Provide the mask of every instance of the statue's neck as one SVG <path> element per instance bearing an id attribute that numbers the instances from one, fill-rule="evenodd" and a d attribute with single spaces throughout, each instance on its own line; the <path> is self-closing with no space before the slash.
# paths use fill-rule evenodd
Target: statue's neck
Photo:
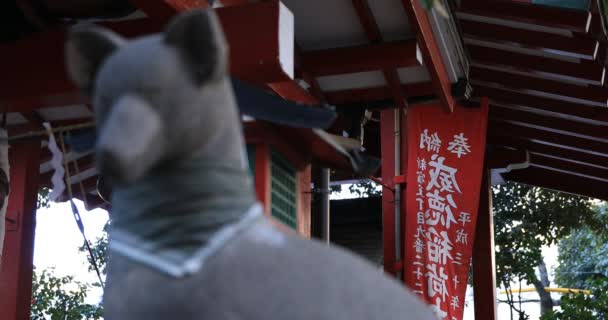
<path id="1" fill-rule="evenodd" d="M 158 246 L 177 248 L 184 248 L 189 251 L 204 246 L 208 238 L 224 227 L 239 220 L 255 202 L 255 198 L 248 168 L 236 162 L 220 163 L 199 157 L 151 170 L 144 178 L 128 186 L 116 189 L 112 197 L 113 203 L 113 217 L 112 228 Z"/>

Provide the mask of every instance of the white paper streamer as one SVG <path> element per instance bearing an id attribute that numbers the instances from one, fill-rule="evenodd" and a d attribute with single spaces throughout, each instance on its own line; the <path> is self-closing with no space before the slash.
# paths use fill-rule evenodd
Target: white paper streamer
<path id="1" fill-rule="evenodd" d="M 49 136 L 48 147 L 52 154 L 52 158 L 50 162 L 54 172 L 51 179 L 52 185 L 52 189 L 49 195 L 49 200 L 54 201 L 64 192 L 65 188 L 64 178 L 65 172 L 63 165 L 63 154 L 59 148 L 56 142 L 54 135 L 52 131 L 51 126 L 47 121 L 43 124 L 47 131 Z"/>

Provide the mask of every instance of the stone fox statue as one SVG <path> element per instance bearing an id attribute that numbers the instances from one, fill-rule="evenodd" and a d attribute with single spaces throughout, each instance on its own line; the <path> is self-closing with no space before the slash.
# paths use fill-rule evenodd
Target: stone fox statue
<path id="1" fill-rule="evenodd" d="M 97 129 L 96 155 L 99 173 L 111 180 L 114 186 L 108 281 L 104 297 L 105 319 L 214 319 L 307 319 L 435 319 L 429 308 L 395 281 L 390 280 L 365 262 L 342 250 L 328 248 L 316 242 L 280 232 L 263 218 L 260 205 L 256 202 L 245 159 L 244 145 L 240 120 L 227 72 L 227 46 L 217 18 L 212 11 L 193 11 L 176 18 L 162 34 L 147 36 L 128 42 L 110 31 L 97 27 L 75 28 L 70 32 L 66 46 L 68 71 L 73 80 L 90 95 L 95 109 Z"/>

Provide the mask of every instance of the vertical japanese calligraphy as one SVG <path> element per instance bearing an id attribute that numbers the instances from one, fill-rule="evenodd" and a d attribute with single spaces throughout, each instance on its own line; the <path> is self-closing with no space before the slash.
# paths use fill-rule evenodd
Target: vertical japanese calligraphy
<path id="1" fill-rule="evenodd" d="M 404 278 L 409 287 L 431 304 L 440 319 L 459 320 L 463 317 L 465 295 L 478 208 L 485 149 L 488 109 L 488 105 L 483 105 L 479 108 L 465 108 L 457 105 L 453 113 L 448 114 L 438 105 L 424 105 L 408 109 L 408 149 L 407 208 L 405 237 Z"/>

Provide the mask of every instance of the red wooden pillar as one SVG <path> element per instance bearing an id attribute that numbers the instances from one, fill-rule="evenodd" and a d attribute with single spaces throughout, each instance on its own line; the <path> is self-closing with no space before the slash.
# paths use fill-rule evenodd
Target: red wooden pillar
<path id="1" fill-rule="evenodd" d="M 480 200 L 473 251 L 473 271 L 474 303 L 475 319 L 496 319 L 496 289 L 494 232 L 492 204 L 492 196 L 489 169 L 484 168 L 480 193 Z"/>
<path id="2" fill-rule="evenodd" d="M 40 141 L 23 144 L 18 144 L 10 147 L 9 151 L 10 167 L 10 191 L 8 202 L 6 221 L 6 233 L 0 273 L 0 318 L 4 320 L 23 320 L 30 319 L 30 312 L 32 289 L 33 255 L 35 231 L 35 216 L 38 187 L 40 152 Z"/>
<path id="3" fill-rule="evenodd" d="M 396 274 L 395 265 L 396 261 L 395 252 L 395 218 L 394 214 L 395 210 L 394 199 L 395 153 L 395 144 L 394 123 L 395 119 L 394 110 L 391 109 L 381 110 L 381 140 L 382 172 L 382 180 L 384 185 L 382 193 L 383 252 L 384 261 L 383 261 L 385 273 L 395 276 Z M 392 186 L 392 190 L 385 186 Z"/>
<path id="4" fill-rule="evenodd" d="M 397 127 L 395 119 L 396 109 L 381 110 L 381 141 L 383 193 L 382 197 L 383 227 L 384 271 L 396 277 L 403 269 L 403 265 L 402 258 L 406 248 L 403 247 L 404 241 L 405 220 L 406 214 L 406 190 L 405 179 L 407 167 L 407 121 L 404 110 L 399 109 L 399 126 Z M 400 210 L 399 221 L 396 220 L 395 209 L 396 202 L 395 191 L 401 187 L 399 200 L 400 204 Z M 399 170 L 399 174 L 396 174 L 396 139 L 399 139 L 400 157 L 399 162 L 400 166 Z M 397 256 L 397 252 L 396 239 L 400 245 L 399 252 L 401 256 Z"/>
<path id="5" fill-rule="evenodd" d="M 270 201 L 271 191 L 270 171 L 271 167 L 270 158 L 270 145 L 263 143 L 255 144 L 255 179 L 254 183 L 258 200 L 263 206 L 266 215 L 270 216 Z"/>

